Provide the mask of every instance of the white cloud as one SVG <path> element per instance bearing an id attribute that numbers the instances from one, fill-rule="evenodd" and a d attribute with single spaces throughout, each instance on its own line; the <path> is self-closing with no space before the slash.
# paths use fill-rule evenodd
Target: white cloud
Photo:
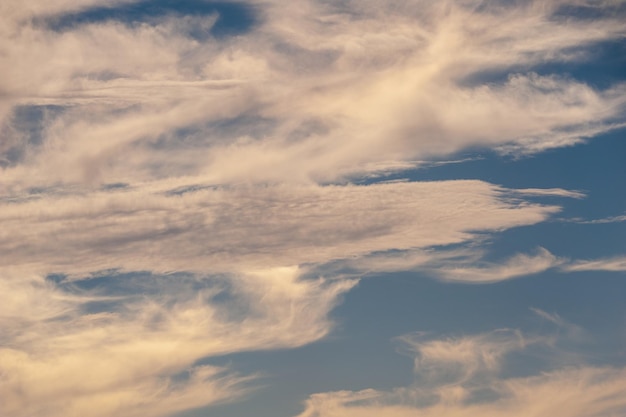
<path id="1" fill-rule="evenodd" d="M 615 257 L 593 260 L 583 260 L 573 261 L 563 267 L 564 270 L 569 272 L 584 271 L 602 271 L 621 272 L 626 271 L 626 256 L 617 256 Z"/>
<path id="2" fill-rule="evenodd" d="M 2 66 L 3 122 L 9 125 L 12 106 L 54 104 L 68 108 L 44 129 L 44 146 L 30 146 L 27 159 L 3 171 L 6 184 L 21 184 L 25 187 L 62 182 L 126 182 L 184 175 L 204 175 L 217 182 L 246 181 L 330 181 L 396 167 L 402 169 L 413 161 L 445 156 L 471 146 L 485 146 L 516 153 L 538 152 L 548 148 L 570 145 L 623 124 L 624 86 L 616 85 L 601 92 L 577 80 L 533 74 L 530 70 L 537 63 L 586 60 L 585 54 L 574 49 L 624 36 L 623 23 L 610 15 L 592 20 L 558 20 L 551 16 L 564 2 L 480 6 L 452 0 L 435 5 L 422 1 L 399 1 L 383 5 L 376 2 L 345 2 L 339 5 L 303 0 L 288 7 L 268 0 L 256 3 L 264 17 L 251 33 L 219 41 L 210 38 L 202 42 L 186 37 L 184 17 L 164 18 L 156 25 L 127 26 L 113 22 L 81 25 L 63 33 L 47 31 L 43 26 L 30 23 L 28 17 L 79 10 L 94 2 L 34 3 L 28 7 L 9 1 L 5 17 L 11 34 L 0 46 L 12 65 Z M 238 116 L 256 120 L 234 133 L 224 127 Z M 480 83 L 484 73 L 509 73 L 508 81 Z M 198 129 L 194 140 L 179 129 Z M 593 3 L 594 8 L 608 7 L 607 3 Z M 259 119 L 271 123 L 261 129 Z"/>
<path id="3" fill-rule="evenodd" d="M 301 274 L 311 275 L 315 265 L 391 249 L 408 250 L 471 240 L 477 231 L 497 230 L 540 222 L 559 209 L 512 199 L 511 191 L 479 181 L 452 181 L 425 183 L 386 183 L 366 186 L 268 185 L 243 185 L 226 187 L 190 186 L 180 179 L 99 191 L 61 188 L 7 200 L 0 207 L 3 225 L 0 242 L 7 261 L 2 270 L 0 303 L 3 349 L 0 354 L 5 379 L 3 412 L 16 416 L 131 416 L 157 409 L 165 415 L 178 409 L 236 399 L 247 391 L 249 378 L 234 375 L 223 369 L 193 367 L 193 363 L 203 358 L 234 352 L 301 346 L 324 337 L 333 326 L 327 314 L 356 282 L 347 278 L 303 279 Z M 114 294 L 104 286 L 98 293 L 73 290 L 90 281 L 93 271 L 194 272 L 193 280 L 175 275 L 156 280 L 141 275 L 125 277 L 128 294 Z M 71 283 L 59 284 L 42 278 L 53 272 L 68 275 Z M 198 371 L 204 376 L 179 384 L 177 374 Z M 230 297 L 226 307 L 219 302 L 219 293 Z M 192 403 L 178 401 L 205 392 Z M 102 404 L 86 412 L 82 404 Z M 307 264 L 310 268 L 284 267 Z"/>
<path id="4" fill-rule="evenodd" d="M 557 188 L 549 189 L 536 189 L 518 189 L 514 192 L 524 195 L 545 196 L 563 197 L 581 199 L 585 197 L 585 193 L 578 191 L 561 189 Z"/>
<path id="5" fill-rule="evenodd" d="M 317 340 L 327 334 L 332 325 L 327 316 L 342 294 L 355 284 L 349 281 L 301 280 L 299 268 L 281 268 L 254 272 L 212 281 L 197 277 L 172 276 L 146 280 L 140 276 L 124 278 L 124 295 L 110 294 L 110 283 L 100 289 L 99 293 L 78 291 L 76 285 L 56 285 L 37 276 L 7 276 L 4 269 L 1 281 L 4 292 L 0 321 L 3 330 L 0 354 L 2 414 L 18 417 L 111 416 L 170 415 L 177 411 L 236 399 L 249 392 L 252 376 L 240 376 L 225 368 L 193 365 L 204 357 L 251 350 L 294 347 Z M 219 303 L 216 296 L 227 297 L 228 303 Z"/>
<path id="6" fill-rule="evenodd" d="M 614 257 L 594 260 L 574 260 L 556 256 L 544 248 L 539 247 L 534 254 L 519 253 L 505 259 L 497 261 L 484 261 L 485 252 L 474 248 L 456 249 L 440 249 L 436 250 L 426 249 L 395 250 L 390 252 L 374 253 L 341 261 L 331 265 L 330 270 L 337 271 L 349 276 L 404 271 L 418 271 L 445 281 L 473 284 L 486 284 L 536 274 L 555 268 L 560 272 L 598 271 L 621 272 L 626 271 L 626 258 L 618 256 Z M 540 313 L 545 318 L 549 317 Z"/>
<path id="7" fill-rule="evenodd" d="M 385 273 L 403 271 L 417 271 L 444 281 L 472 284 L 483 284 L 497 282 L 538 273 L 564 264 L 566 260 L 557 257 L 544 248 L 538 248 L 534 254 L 517 254 L 506 259 L 497 261 L 485 261 L 486 252 L 470 246 L 465 248 L 452 248 L 395 250 L 387 252 L 367 254 L 363 256 L 342 260 L 323 267 L 323 271 L 329 270 L 346 275 L 354 275 L 361 276 L 369 274 Z M 481 240 L 477 238 L 473 242 Z"/>
<path id="8" fill-rule="evenodd" d="M 437 276 L 445 280 L 469 283 L 480 283 L 495 282 L 518 277 L 542 272 L 548 269 L 562 264 L 564 260 L 561 260 L 543 248 L 538 248 L 536 255 L 519 254 L 500 262 L 489 263 L 483 266 L 480 262 L 472 262 L 467 265 L 455 266 L 453 262 L 436 267 L 432 272 Z"/>
<path id="9" fill-rule="evenodd" d="M 559 315 L 555 313 L 550 313 L 542 310 L 538 308 L 531 307 L 530 310 L 538 316 L 552 323 L 560 329 L 564 330 L 566 335 L 567 339 L 575 341 L 586 341 L 591 339 L 588 334 L 584 329 L 579 326 L 564 319 Z"/>
<path id="10" fill-rule="evenodd" d="M 305 409 L 298 417 L 382 416 L 386 417 L 433 416 L 490 416 L 536 417 L 548 415 L 557 415 L 565 417 L 580 417 L 592 415 L 600 417 L 610 417 L 623 414 L 626 410 L 626 388 L 623 383 L 626 373 L 625 369 L 618 368 L 581 366 L 558 369 L 548 369 L 539 374 L 527 377 L 503 377 L 500 371 L 506 360 L 506 356 L 514 351 L 522 353 L 532 345 L 549 343 L 542 337 L 528 338 L 517 332 L 500 330 L 495 332 L 459 338 L 424 341 L 420 337 L 410 336 L 404 338 L 416 356 L 416 382 L 412 385 L 387 392 L 370 389 L 356 392 L 344 391 L 314 394 L 306 402 Z"/>
<path id="11" fill-rule="evenodd" d="M 412 183 L 388 183 L 365 186 L 300 186 L 280 185 L 207 188 L 172 196 L 164 190 L 179 189 L 167 181 L 140 187 L 70 195 L 43 194 L 41 199 L 5 204 L 0 209 L 3 226 L 0 236 L 0 249 L 9 261 L 6 265 L 30 265 L 45 273 L 57 272 L 80 276 L 94 271 L 118 268 L 127 271 L 173 271 L 226 272 L 311 263 L 319 263 L 393 249 L 401 250 L 464 242 L 474 238 L 476 231 L 493 231 L 540 222 L 560 209 L 556 206 L 547 206 L 510 199 L 509 191 L 480 181 L 455 181 Z"/>
<path id="12" fill-rule="evenodd" d="M 523 154 L 571 144 L 620 125 L 624 103 L 623 84 L 599 91 L 580 81 L 531 72 L 537 63 L 588 59 L 573 49 L 624 36 L 623 21 L 609 16 L 587 21 L 551 19 L 551 15 L 563 2 L 536 2 L 485 8 L 463 1 L 347 1 L 340 4 L 303 0 L 291 2 L 255 1 L 263 17 L 251 32 L 229 38 L 200 41 L 186 36 L 186 25 L 199 24 L 193 18 L 164 17 L 157 23 L 126 25 L 114 21 L 80 25 L 58 33 L 41 24 L 42 17 L 80 11 L 102 3 L 92 0 L 16 1 L 0 1 L 0 254 L 0 342 L 0 411 L 18 417 L 166 415 L 185 408 L 230 400 L 246 393 L 249 379 L 221 368 L 193 365 L 200 359 L 224 353 L 299 346 L 324 337 L 332 327 L 327 314 L 355 281 L 342 279 L 313 280 L 301 277 L 322 264 L 349 259 L 363 260 L 362 269 L 374 271 L 429 266 L 438 259 L 428 248 L 476 240 L 477 234 L 542 222 L 560 208 L 526 202 L 529 194 L 580 198 L 579 192 L 564 190 L 510 190 L 480 181 L 321 186 L 403 169 L 477 145 Z M 101 270 L 191 273 L 201 290 L 193 291 L 175 274 L 156 281 L 128 278 L 132 288 L 152 291 L 142 299 L 87 293 L 44 279 L 50 273 L 66 274 L 79 289 L 84 279 Z M 545 250 L 533 256 L 519 255 L 500 265 L 442 267 L 441 278 L 484 283 L 544 270 L 560 262 Z M 31 121 L 41 131 L 33 141 L 30 127 L 15 122 L 18 109 L 52 105 L 59 109 L 53 116 Z M 494 71 L 509 75 L 503 81 L 485 83 L 477 80 Z M 239 302 L 224 309 L 213 295 L 225 293 Z M 102 189 L 102 184 L 125 183 L 125 188 Z M 94 305 L 110 305 L 98 312 L 90 312 Z"/>
<path id="13" fill-rule="evenodd" d="M 604 218 L 589 220 L 585 220 L 580 218 L 564 219 L 563 221 L 576 223 L 579 224 L 599 224 L 618 223 L 626 221 L 626 215 L 621 215 L 617 216 L 612 216 Z"/>
<path id="14" fill-rule="evenodd" d="M 338 392 L 313 395 L 307 402 L 305 411 L 298 416 L 303 417 L 339 417 L 359 415 L 365 417 L 432 417 L 437 416 L 462 417 L 499 417 L 504 415 L 514 417 L 538 417 L 548 415 L 557 415 L 565 417 L 585 417 L 591 415 L 602 417 L 611 417 L 623 414 L 626 409 L 625 392 L 623 384 L 626 372 L 622 369 L 584 367 L 551 372 L 538 376 L 500 381 L 494 388 L 501 397 L 494 401 L 465 404 L 460 403 L 466 394 L 462 389 L 449 389 L 440 394 L 441 402 L 426 407 L 414 406 L 410 403 L 396 404 L 389 400 L 386 393 L 370 390 L 355 392 Z"/>

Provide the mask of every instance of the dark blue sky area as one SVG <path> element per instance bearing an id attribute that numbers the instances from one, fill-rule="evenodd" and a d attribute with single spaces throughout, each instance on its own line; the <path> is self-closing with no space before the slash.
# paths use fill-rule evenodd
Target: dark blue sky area
<path id="1" fill-rule="evenodd" d="M 130 25 L 140 23 L 150 23 L 169 16 L 204 16 L 208 17 L 216 13 L 220 17 L 210 31 L 210 35 L 219 37 L 240 34 L 249 31 L 258 22 L 259 16 L 257 10 L 249 4 L 234 2 L 219 2 L 196 0 L 145 0 L 134 3 L 124 4 L 111 7 L 102 6 L 85 9 L 77 12 L 49 17 L 43 22 L 51 29 L 57 31 L 68 30 L 80 25 L 108 22 L 115 21 Z M 197 38 L 202 38 L 209 34 L 196 33 L 192 32 L 190 36 Z"/>
<path id="2" fill-rule="evenodd" d="M 532 72 L 542 76 L 556 75 L 560 78 L 572 79 L 601 90 L 607 89 L 619 82 L 623 82 L 626 78 L 626 38 L 618 40 L 613 40 L 578 46 L 565 51 L 564 55 L 572 58 L 567 60 L 554 60 L 542 62 L 536 65 L 520 65 L 476 73 L 469 76 L 462 80 L 462 85 L 473 86 L 488 84 L 500 84 L 506 82 L 511 74 L 525 73 Z M 626 21 L 626 14 L 623 19 Z"/>
<path id="3" fill-rule="evenodd" d="M 549 150 L 539 154 L 519 157 L 504 157 L 492 151 L 476 149 L 455 156 L 460 160 L 468 159 L 464 162 L 446 164 L 390 175 L 382 180 L 390 180 L 406 178 L 412 181 L 436 181 L 462 179 L 478 179 L 509 188 L 560 188 L 582 191 L 587 197 L 580 200 L 567 199 L 567 210 L 561 215 L 568 217 L 582 217 L 588 220 L 624 214 L 626 207 L 626 165 L 626 129 L 620 129 L 601 135 L 585 144 Z M 543 202 L 560 204 L 558 200 L 542 199 Z"/>

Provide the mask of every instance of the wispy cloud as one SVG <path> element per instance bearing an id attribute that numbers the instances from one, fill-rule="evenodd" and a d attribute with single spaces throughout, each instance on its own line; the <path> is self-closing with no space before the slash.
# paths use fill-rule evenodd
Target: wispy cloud
<path id="1" fill-rule="evenodd" d="M 9 125 L 13 105 L 57 105 L 68 110 L 45 128 L 45 146 L 32 148 L 28 159 L 2 173 L 7 182 L 120 182 L 174 175 L 210 175 L 215 181 L 262 180 L 332 180 L 385 166 L 403 166 L 403 162 L 450 154 L 470 146 L 483 146 L 525 153 L 569 145 L 619 125 L 624 103 L 624 86 L 618 85 L 601 91 L 574 79 L 531 72 L 537 63 L 585 60 L 584 51 L 572 55 L 571 50 L 624 36 L 620 19 L 608 15 L 592 20 L 560 20 L 552 17 L 565 2 L 537 3 L 531 1 L 512 6 L 481 7 L 453 0 L 435 6 L 427 2 L 395 2 L 393 7 L 370 2 L 344 3 L 341 7 L 303 0 L 291 7 L 268 1 L 254 5 L 267 17 L 247 35 L 218 40 L 210 37 L 201 42 L 187 36 L 188 22 L 180 17 L 164 15 L 157 24 L 128 25 L 105 21 L 81 25 L 70 31 L 54 32 L 28 22 L 31 17 L 88 10 L 94 2 L 41 4 L 26 8 L 12 1 L 4 5 L 7 37 L 2 47 L 11 65 L 3 66 L 3 122 Z M 254 123 L 234 137 L 221 126 L 209 123 L 243 117 L 272 121 L 269 129 Z M 466 79 L 491 71 L 509 72 L 510 78 L 500 81 L 467 84 Z M 199 128 L 199 139 L 191 144 L 180 129 Z"/>
<path id="2" fill-rule="evenodd" d="M 58 283 L 25 274 L 10 276 L 3 270 L 2 289 L 11 296 L 3 297 L 0 320 L 3 330 L 0 355 L 3 383 L 0 388 L 2 414 L 14 416 L 109 416 L 170 415 L 177 411 L 236 399 L 249 391 L 252 376 L 240 376 L 225 368 L 195 365 L 204 357 L 251 350 L 293 347 L 312 342 L 324 336 L 332 327 L 327 315 L 337 302 L 339 296 L 353 286 L 354 282 L 302 281 L 298 268 L 282 268 L 213 279 L 191 276 L 147 277 L 143 274 L 121 277 L 122 293 L 111 293 L 115 277 L 100 278 L 100 286 L 87 290 L 89 282 Z M 218 302 L 217 297 L 225 298 L 228 302 Z"/>
<path id="3" fill-rule="evenodd" d="M 356 281 L 345 277 L 309 278 L 316 265 L 393 249 L 412 250 L 472 240 L 477 231 L 499 230 L 543 221 L 560 208 L 512 199 L 509 191 L 480 181 L 454 181 L 423 183 L 387 183 L 365 186 L 270 185 L 264 186 L 182 186 L 180 181 L 163 181 L 141 185 L 110 187 L 97 192 L 81 189 L 49 189 L 28 198 L 5 201 L 2 206 L 2 253 L 7 256 L 2 272 L 1 306 L 4 349 L 0 353 L 6 375 L 4 412 L 17 416 L 32 415 L 41 407 L 44 416 L 73 415 L 136 415 L 158 409 L 163 415 L 184 408 L 236 399 L 247 391 L 249 377 L 233 375 L 224 369 L 194 367 L 194 362 L 207 357 L 241 351 L 301 346 L 326 336 L 333 326 L 327 315 Z M 116 274 L 147 270 L 156 275 L 184 271 L 192 278 L 174 274 L 156 280 L 145 273 L 121 275 L 125 292 L 112 294 Z M 179 384 L 180 375 L 197 375 L 204 376 Z M 63 274 L 61 282 L 44 278 L 51 273 Z M 176 399 L 194 395 L 195 402 L 185 403 Z M 101 407 L 85 410 L 83 404 L 101 403 Z M 137 397 L 155 400 L 137 403 Z M 218 297 L 228 297 L 225 306 Z"/>
<path id="4" fill-rule="evenodd" d="M 585 198 L 586 194 L 580 191 L 568 190 L 554 188 L 552 189 L 518 189 L 514 192 L 524 195 L 545 196 L 563 197 L 580 199 Z"/>
<path id="5" fill-rule="evenodd" d="M 520 331 L 500 330 L 494 332 L 458 338 L 424 340 L 423 335 L 411 335 L 401 338 L 415 356 L 415 372 L 416 382 L 411 386 L 399 388 L 387 392 L 370 389 L 356 392 L 343 391 L 315 394 L 308 399 L 301 417 L 383 416 L 388 417 L 421 416 L 540 416 L 554 413 L 566 417 L 581 417 L 589 415 L 609 417 L 626 411 L 626 390 L 622 382 L 626 374 L 626 370 L 619 368 L 581 366 L 556 369 L 545 369 L 542 373 L 531 376 L 504 376 L 500 369 L 506 364 L 508 355 L 515 353 L 522 354 L 533 346 L 550 344 L 549 338 L 524 336 Z"/>
<path id="6" fill-rule="evenodd" d="M 582 417 L 590 415 L 609 417 L 623 413 L 625 409 L 623 380 L 626 376 L 626 371 L 619 369 L 583 367 L 551 372 L 538 376 L 505 380 L 494 383 L 493 389 L 497 390 L 498 400 L 471 404 L 458 403 L 466 396 L 465 390 L 452 387 L 440 394 L 441 401 L 429 406 L 415 406 L 390 400 L 387 393 L 371 390 L 352 392 L 343 391 L 314 395 L 307 402 L 305 411 L 298 416 L 303 417 L 338 417 L 358 415 L 363 416 L 405 417 L 416 416 L 425 417 L 446 415 L 451 417 L 462 416 L 539 416 L 554 413 L 566 417 Z"/>
<path id="7" fill-rule="evenodd" d="M 610 271 L 617 272 L 626 271 L 626 256 L 617 256 L 615 257 L 592 260 L 582 260 L 576 261 L 564 266 L 564 270 L 572 272 L 581 271 Z"/>
<path id="8" fill-rule="evenodd" d="M 510 258 L 500 262 L 483 265 L 479 262 L 472 262 L 467 265 L 454 265 L 454 262 L 442 265 L 434 270 L 434 274 L 444 280 L 471 283 L 480 283 L 495 282 L 542 272 L 548 269 L 562 264 L 564 260 L 561 260 L 543 248 L 539 248 L 536 254 L 531 255 L 523 254 L 518 254 Z"/>
<path id="9" fill-rule="evenodd" d="M 39 199 L 3 205 L 0 214 L 3 223 L 1 248 L 10 265 L 39 265 L 41 273 L 59 272 L 79 276 L 95 271 L 117 268 L 127 271 L 179 271 L 220 272 L 325 262 L 384 250 L 418 248 L 464 242 L 474 238 L 476 231 L 492 231 L 541 222 L 559 210 L 558 206 L 539 205 L 510 199 L 508 191 L 480 181 L 453 181 L 422 183 L 388 183 L 366 186 L 295 186 L 283 185 L 218 187 L 171 195 L 170 190 L 180 188 L 168 181 L 135 188 L 124 188 L 64 196 L 44 195 Z"/>
<path id="10" fill-rule="evenodd" d="M 532 202 L 534 197 L 583 197 L 580 192 L 556 188 L 514 190 L 481 181 L 403 182 L 356 186 L 348 181 L 413 168 L 418 162 L 451 158 L 460 151 L 479 146 L 520 155 L 573 144 L 624 124 L 625 86 L 619 83 L 600 90 L 579 79 L 537 71 L 537 64 L 585 61 L 592 45 L 624 37 L 623 19 L 608 13 L 591 20 L 558 18 L 566 1 L 526 2 L 408 1 L 293 1 L 258 0 L 235 4 L 253 14 L 254 23 L 235 33 L 215 34 L 232 2 L 204 3 L 202 16 L 179 13 L 145 11 L 130 19 L 125 14 L 143 5 L 161 11 L 153 2 L 93 0 L 17 1 L 0 2 L 0 285 L 0 412 L 17 417 L 169 415 L 182 409 L 231 400 L 247 393 L 251 377 L 198 362 L 219 354 L 300 346 L 324 337 L 333 326 L 328 314 L 356 281 L 345 276 L 313 277 L 317 268 L 337 261 L 365 272 L 425 268 L 445 280 L 491 282 L 537 272 L 559 265 L 561 260 L 544 249 L 533 255 L 518 255 L 500 264 L 483 263 L 473 254 L 436 253 L 435 247 L 476 242 L 482 234 L 543 222 L 561 208 Z M 569 377 L 561 374 L 506 382 L 513 399 L 544 395 L 555 386 L 568 387 Z M 565 270 L 602 269 L 624 270 L 622 260 L 617 259 L 565 265 Z M 605 376 L 611 390 L 618 373 L 581 369 L 580 380 Z M 500 360 L 501 352 L 487 349 L 476 367 Z M 115 294 L 112 287 L 123 276 L 128 295 Z M 612 2 L 576 2 L 608 11 Z M 342 401 L 323 412 L 344 413 Z M 501 406 L 522 414 L 511 401 L 501 400 Z M 595 388 L 588 387 L 583 399 L 597 398 Z M 485 347 L 482 338 L 470 342 Z"/>
<path id="11" fill-rule="evenodd" d="M 604 218 L 588 220 L 585 220 L 581 218 L 563 219 L 563 221 L 575 223 L 580 224 L 601 224 L 618 223 L 626 221 L 626 215 L 621 215 L 617 216 L 612 216 Z"/>
<path id="12" fill-rule="evenodd" d="M 550 313 L 535 307 L 529 309 L 539 317 L 554 324 L 557 328 L 561 337 L 567 340 L 577 342 L 584 342 L 589 341 L 592 339 L 587 331 L 581 327 L 563 318 L 558 313 Z"/>

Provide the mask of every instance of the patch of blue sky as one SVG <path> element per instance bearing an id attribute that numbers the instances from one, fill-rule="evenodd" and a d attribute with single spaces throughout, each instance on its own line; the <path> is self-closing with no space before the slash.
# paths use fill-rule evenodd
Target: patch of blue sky
<path id="1" fill-rule="evenodd" d="M 560 19 L 569 20 L 573 19 L 582 20 L 591 20 L 606 17 L 617 17 L 626 16 L 626 4 L 617 0 L 611 4 L 595 5 L 591 2 L 586 4 L 582 3 L 576 4 L 570 4 L 564 3 L 559 6 L 552 16 L 553 19 Z"/>
<path id="2" fill-rule="evenodd" d="M 486 84 L 501 84 L 507 81 L 512 74 L 525 73 L 531 72 L 541 76 L 552 76 L 582 82 L 596 89 L 604 90 L 626 80 L 626 39 L 612 39 L 595 43 L 568 48 L 562 51 L 562 57 L 547 61 L 532 64 L 518 65 L 471 74 L 460 80 L 460 84 L 468 87 Z"/>
<path id="3" fill-rule="evenodd" d="M 0 136 L 4 140 L 0 144 L 0 167 L 14 165 L 25 159 L 28 149 L 34 147 L 38 147 L 44 142 L 45 131 L 51 122 L 65 111 L 65 107 L 56 105 L 18 105 L 13 110 L 9 122 L 5 122 L 0 128 Z"/>
<path id="4" fill-rule="evenodd" d="M 276 126 L 276 121 L 256 115 L 252 114 L 245 114 L 237 117 L 193 124 L 172 131 L 151 139 L 146 145 L 152 149 L 165 151 L 174 149 L 197 148 L 230 143 L 234 138 L 260 139 L 272 133 Z"/>
<path id="5" fill-rule="evenodd" d="M 87 8 L 79 11 L 47 17 L 43 22 L 51 29 L 57 31 L 69 30 L 81 25 L 111 22 L 117 22 L 130 25 L 144 23 L 158 23 L 161 18 L 180 16 L 209 17 L 215 15 L 219 16 L 217 20 L 208 31 L 191 29 L 188 35 L 201 40 L 210 35 L 220 37 L 241 34 L 251 30 L 258 21 L 259 16 L 254 6 L 244 2 L 220 2 L 197 0 L 144 0 L 139 2 L 124 3 L 111 6 L 99 6 Z"/>

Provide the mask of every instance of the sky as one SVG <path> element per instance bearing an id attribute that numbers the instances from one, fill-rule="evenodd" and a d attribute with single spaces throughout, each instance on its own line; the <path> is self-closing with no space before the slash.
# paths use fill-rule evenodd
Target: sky
<path id="1" fill-rule="evenodd" d="M 434 417 L 616 417 L 626 415 L 626 3 L 622 0 L 240 0 L 3 0 L 0 4 L 0 415 L 15 417 Z"/>

